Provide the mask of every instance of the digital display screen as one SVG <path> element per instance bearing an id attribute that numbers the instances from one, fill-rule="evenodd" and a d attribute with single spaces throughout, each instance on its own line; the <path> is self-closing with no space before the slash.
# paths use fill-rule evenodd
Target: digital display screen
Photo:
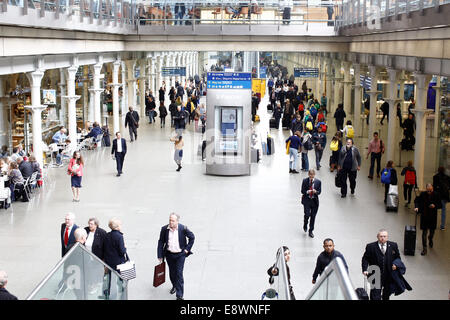
<path id="1" fill-rule="evenodd" d="M 238 119 L 239 115 L 238 112 L 238 108 L 234 107 L 220 107 L 220 131 L 219 148 L 219 152 L 228 153 L 237 153 L 239 149 L 238 138 Z"/>

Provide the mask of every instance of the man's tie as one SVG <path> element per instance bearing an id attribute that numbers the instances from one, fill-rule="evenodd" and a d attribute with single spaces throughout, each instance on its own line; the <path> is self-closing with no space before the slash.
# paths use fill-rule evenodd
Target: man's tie
<path id="1" fill-rule="evenodd" d="M 313 191 L 312 193 L 313 187 L 313 181 L 314 180 L 310 179 L 310 190 L 311 190 L 310 194 L 310 198 L 314 197 L 313 196 Z"/>
<path id="2" fill-rule="evenodd" d="M 381 245 L 381 250 L 383 254 L 384 255 L 385 255 L 386 249 L 385 250 L 385 245 L 383 242 Z"/>
<path id="3" fill-rule="evenodd" d="M 64 243 L 67 248 L 68 243 L 69 233 L 68 235 L 69 227 L 66 227 L 64 239 Z"/>

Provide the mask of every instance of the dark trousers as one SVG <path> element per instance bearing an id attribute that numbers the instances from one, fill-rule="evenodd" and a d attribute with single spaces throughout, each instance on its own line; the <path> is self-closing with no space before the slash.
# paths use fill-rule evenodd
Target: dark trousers
<path id="1" fill-rule="evenodd" d="M 387 113 L 383 113 L 383 116 L 380 122 L 382 124 L 385 118 L 386 117 L 387 117 L 387 121 L 389 121 L 389 114 Z"/>
<path id="2" fill-rule="evenodd" d="M 165 117 L 161 117 L 160 120 L 161 118 L 161 127 L 165 127 Z"/>
<path id="3" fill-rule="evenodd" d="M 370 292 L 370 300 L 389 300 L 390 293 L 389 286 L 384 284 L 383 286 L 382 284 L 382 289 L 371 289 Z"/>
<path id="4" fill-rule="evenodd" d="M 385 189 L 384 198 L 384 202 L 386 203 L 388 191 L 389 191 L 390 184 L 385 184 Z"/>
<path id="5" fill-rule="evenodd" d="M 342 180 L 341 193 L 342 195 L 346 195 L 347 193 L 347 177 L 348 177 L 350 184 L 350 189 L 354 191 L 354 190 L 356 187 L 356 183 L 357 171 L 353 171 L 346 169 L 342 169 Z"/>
<path id="6" fill-rule="evenodd" d="M 316 162 L 316 166 L 318 170 L 320 167 L 320 162 L 322 158 L 323 153 L 323 149 L 320 149 L 316 148 L 315 150 Z"/>
<path id="7" fill-rule="evenodd" d="M 172 253 L 168 252 L 166 256 L 166 260 L 169 268 L 169 274 L 170 280 L 173 286 L 176 290 L 176 297 L 183 297 L 184 291 L 184 285 L 183 272 L 184 264 L 186 256 L 185 252 L 176 253 Z"/>
<path id="8" fill-rule="evenodd" d="M 343 130 L 343 122 L 341 123 L 336 122 L 337 131 L 342 130 Z"/>
<path id="9" fill-rule="evenodd" d="M 379 175 L 381 168 L 381 163 L 380 165 L 382 152 L 377 153 L 371 152 L 371 162 L 369 172 L 369 176 L 372 177 L 373 177 L 375 162 L 376 159 L 377 168 L 376 170 L 377 176 Z"/>
<path id="10" fill-rule="evenodd" d="M 137 128 L 133 126 L 129 126 L 129 128 L 130 140 L 133 141 L 136 139 L 137 139 Z"/>
<path id="11" fill-rule="evenodd" d="M 422 242 L 423 248 L 427 248 L 427 240 L 428 230 L 429 232 L 429 237 L 428 235 L 429 242 L 432 242 L 435 231 L 435 229 L 423 229 L 422 232 Z"/>
<path id="12" fill-rule="evenodd" d="M 304 225 L 308 226 L 307 225 L 309 219 L 309 232 L 312 232 L 314 229 L 314 225 L 316 216 L 318 209 L 318 205 L 307 203 L 308 204 L 304 204 Z"/>
<path id="13" fill-rule="evenodd" d="M 115 156 L 117 167 L 117 171 L 120 175 L 122 172 L 123 165 L 125 154 L 123 152 L 115 152 Z"/>
<path id="14" fill-rule="evenodd" d="M 414 187 L 414 185 L 404 184 L 403 187 L 404 200 L 407 201 L 408 204 L 412 203 L 411 202 L 412 191 Z"/>
<path id="15" fill-rule="evenodd" d="M 173 129 L 174 125 L 174 121 L 172 113 L 170 116 L 171 118 L 171 126 Z"/>

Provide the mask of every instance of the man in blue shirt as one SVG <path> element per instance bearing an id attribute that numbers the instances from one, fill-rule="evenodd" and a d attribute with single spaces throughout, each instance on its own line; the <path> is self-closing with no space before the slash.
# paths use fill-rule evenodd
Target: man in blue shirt
<path id="1" fill-rule="evenodd" d="M 65 141 L 67 138 L 66 132 L 67 132 L 66 128 L 62 127 L 61 129 L 54 134 L 52 138 L 52 142 L 58 144 L 65 142 Z"/>
<path id="2" fill-rule="evenodd" d="M 94 138 L 103 133 L 103 132 L 98 123 L 99 122 L 94 122 L 93 125 L 93 127 L 89 133 L 87 134 L 86 138 L 94 137 Z"/>
<path id="3" fill-rule="evenodd" d="M 300 173 L 295 169 L 297 168 L 298 154 L 301 149 L 302 144 L 301 143 L 301 133 L 300 131 L 296 131 L 293 136 L 289 137 L 286 141 L 287 144 L 290 140 L 289 153 L 289 173 Z"/>

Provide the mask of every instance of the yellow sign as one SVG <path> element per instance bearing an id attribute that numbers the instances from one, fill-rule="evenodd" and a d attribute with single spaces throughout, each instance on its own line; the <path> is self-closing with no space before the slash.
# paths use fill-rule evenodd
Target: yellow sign
<path id="1" fill-rule="evenodd" d="M 253 80 L 252 78 L 252 91 L 256 93 L 259 93 L 262 99 L 265 95 L 266 87 L 266 80 L 264 79 L 258 79 L 254 78 Z"/>

